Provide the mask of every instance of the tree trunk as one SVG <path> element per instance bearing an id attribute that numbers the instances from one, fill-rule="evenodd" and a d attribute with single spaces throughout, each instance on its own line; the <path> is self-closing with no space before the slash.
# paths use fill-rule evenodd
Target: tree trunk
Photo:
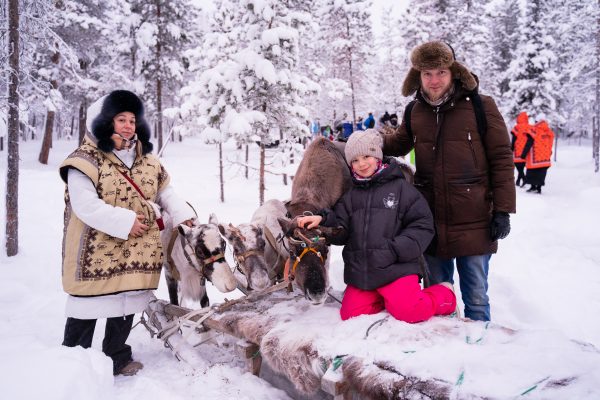
<path id="1" fill-rule="evenodd" d="M 265 146 L 261 139 L 260 148 L 260 152 L 259 187 L 259 206 L 263 205 L 264 201 L 265 183 Z"/>
<path id="2" fill-rule="evenodd" d="M 70 135 L 69 133 L 70 138 L 73 138 L 74 126 L 75 120 L 75 116 L 73 113 L 72 117 L 70 131 Z"/>
<path id="3" fill-rule="evenodd" d="M 60 113 L 55 113 L 55 121 L 54 125 L 53 130 L 55 130 L 55 135 L 57 139 L 61 139 L 63 138 L 62 119 L 62 114 Z M 53 146 L 53 141 L 51 140 L 50 144 L 50 148 L 54 147 Z"/>
<path id="4" fill-rule="evenodd" d="M 78 131 L 79 137 L 78 141 L 80 145 L 83 141 L 84 137 L 86 133 L 86 127 L 87 117 L 86 113 L 87 103 L 85 98 L 80 105 L 79 114 Z"/>
<path id="5" fill-rule="evenodd" d="M 352 48 L 348 46 L 347 54 L 348 52 L 349 75 L 351 91 L 352 112 L 353 118 L 352 127 L 354 131 L 355 126 L 354 126 L 357 120 L 356 116 L 355 95 L 354 82 L 352 62 Z M 347 38 L 350 39 L 350 32 L 349 21 L 346 16 L 346 24 Z"/>
<path id="6" fill-rule="evenodd" d="M 18 91 L 19 83 L 19 17 L 18 8 L 19 4 L 18 0 L 8 0 L 8 17 L 9 71 L 8 94 L 8 119 L 7 123 L 8 135 L 8 148 L 6 194 L 6 254 L 10 257 L 18 254 L 18 189 L 19 167 L 19 95 Z"/>
<path id="7" fill-rule="evenodd" d="M 34 112 L 33 118 L 31 136 L 31 140 L 35 140 L 35 139 L 37 135 L 37 116 Z"/>
<path id="8" fill-rule="evenodd" d="M 248 175 L 249 167 L 248 169 L 249 157 L 249 146 L 250 145 L 246 144 L 245 149 L 245 178 L 248 179 Z"/>
<path id="9" fill-rule="evenodd" d="M 48 110 L 46 118 L 45 130 L 41 149 L 38 160 L 41 164 L 47 165 L 48 163 L 49 153 L 51 146 L 55 113 L 56 112 Z"/>
<path id="10" fill-rule="evenodd" d="M 42 146 L 38 159 L 40 163 L 47 165 L 50 148 L 52 147 L 52 139 L 54 124 L 55 115 L 55 111 L 48 109 L 46 119 L 45 130 L 43 139 Z M 60 53 L 56 52 L 51 56 L 51 63 L 58 64 L 60 57 Z M 52 88 L 56 90 L 58 87 L 58 81 L 54 79 L 50 81 Z"/>
<path id="11" fill-rule="evenodd" d="M 158 152 L 163 148 L 163 128 L 162 105 L 162 82 L 160 78 L 158 78 L 156 83 L 157 87 L 156 97 L 157 96 L 156 100 L 157 108 L 157 125 L 156 123 L 157 128 L 158 146 Z"/>
<path id="12" fill-rule="evenodd" d="M 223 204 L 224 202 L 224 180 L 223 161 L 222 142 L 218 142 L 219 162 L 219 166 L 220 186 L 220 199 Z"/>
<path id="13" fill-rule="evenodd" d="M 162 129 L 163 129 L 162 106 L 162 85 L 161 51 L 162 29 L 161 12 L 161 0 L 156 0 L 156 10 L 158 33 L 157 31 L 156 50 L 156 90 L 157 123 L 158 147 L 159 152 L 163 146 L 163 134 Z"/>
<path id="14" fill-rule="evenodd" d="M 595 172 L 597 173 L 600 169 L 600 12 L 597 17 L 596 48 L 596 100 L 594 108 L 595 108 L 595 121 L 593 135 L 593 148 L 595 163 Z M 598 0 L 598 9 L 600 9 L 600 0 Z"/>

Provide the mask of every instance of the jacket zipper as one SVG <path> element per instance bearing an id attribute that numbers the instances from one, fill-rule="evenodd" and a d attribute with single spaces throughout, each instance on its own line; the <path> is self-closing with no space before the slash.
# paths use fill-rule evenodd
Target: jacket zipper
<path id="1" fill-rule="evenodd" d="M 470 132 L 468 132 L 468 138 L 469 144 L 471 151 L 474 163 L 476 168 L 478 168 L 478 164 L 474 149 Z"/>
<path id="2" fill-rule="evenodd" d="M 367 255 L 367 242 L 369 227 L 371 212 L 371 204 L 373 192 L 372 188 L 368 190 L 368 194 L 366 210 L 367 210 L 366 215 L 365 228 L 364 232 L 363 253 L 363 260 L 367 263 L 367 267 L 369 262 Z M 368 282 L 368 272 L 366 271 L 370 268 L 364 268 L 363 272 L 364 276 L 363 277 L 364 282 Z"/>

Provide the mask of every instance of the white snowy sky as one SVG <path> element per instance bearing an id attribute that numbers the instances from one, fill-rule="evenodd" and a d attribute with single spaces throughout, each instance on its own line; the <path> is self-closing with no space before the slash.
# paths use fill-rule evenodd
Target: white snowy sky
<path id="1" fill-rule="evenodd" d="M 316 308 L 297 302 L 303 311 L 291 310 L 291 303 L 278 306 L 273 312 L 284 314 L 294 311 L 296 321 L 283 331 L 289 340 L 313 340 L 321 355 L 356 354 L 368 360 L 388 360 L 401 370 L 424 378 L 435 376 L 454 385 L 453 398 L 464 398 L 470 394 L 511 400 L 538 383 L 527 399 L 571 399 L 598 398 L 600 375 L 600 300 L 600 248 L 597 240 L 600 223 L 600 174 L 594 174 L 590 144 L 559 142 L 558 161 L 550 169 L 542 196 L 517 189 L 517 214 L 511 217 L 512 231 L 491 260 L 490 289 L 493 323 L 518 330 L 513 336 L 480 323 L 467 324 L 455 319 L 436 317 L 425 323 L 411 325 L 388 319 L 364 339 L 366 328 L 388 314 L 364 316 L 342 323 L 335 303 Z M 20 247 L 18 256 L 6 258 L 3 244 L 0 261 L 4 275 L 0 283 L 0 390 L 6 399 L 188 399 L 287 399 L 286 394 L 244 371 L 230 348 L 206 343 L 195 348 L 193 366 L 179 361 L 141 326 L 134 328 L 129 340 L 135 357 L 146 365 L 136 377 L 112 377 L 110 360 L 100 352 L 104 322 L 99 321 L 92 350 L 62 348 L 65 297 L 60 282 L 63 205 L 63 185 L 57 173 L 58 164 L 76 147 L 73 141 L 55 140 L 47 167 L 36 162 L 41 143 L 37 141 L 20 142 Z M 226 203 L 219 204 L 217 150 L 195 137 L 170 144 L 162 159 L 179 194 L 193 204 L 203 220 L 213 211 L 222 222 L 246 223 L 258 205 L 258 181 L 254 171 L 247 182 L 240 168 L 226 162 Z M 291 188 L 283 185 L 280 176 L 266 174 L 267 198 L 288 199 Z M 334 290 L 343 291 L 341 248 L 333 247 L 330 276 Z M 0 209 L 5 208 L 6 151 L 0 154 Z M 550 387 L 549 381 L 575 377 L 566 387 Z M 225 158 L 235 159 L 234 145 L 229 142 L 224 145 Z M 218 302 L 224 298 L 209 285 L 211 301 Z M 258 147 L 251 147 L 251 163 L 257 165 Z M 167 292 L 163 283 L 155 295 L 166 300 Z M 466 344 L 466 337 L 482 340 L 477 344 Z M 195 344 L 198 339 L 191 335 L 189 340 Z M 464 382 L 456 384 L 462 373 Z M 4 237 L 4 223 L 0 233 Z"/>

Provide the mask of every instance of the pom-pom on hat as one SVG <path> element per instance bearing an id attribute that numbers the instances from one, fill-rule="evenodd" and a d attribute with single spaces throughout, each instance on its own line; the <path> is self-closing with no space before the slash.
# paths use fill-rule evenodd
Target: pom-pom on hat
<path id="1" fill-rule="evenodd" d="M 355 159 L 360 156 L 364 156 L 369 155 L 381 159 L 383 158 L 382 145 L 383 147 L 383 140 L 380 134 L 374 129 L 369 129 L 362 131 L 357 131 L 351 134 L 345 146 L 345 155 L 347 163 L 350 164 Z"/>
<path id="2" fill-rule="evenodd" d="M 470 72 L 466 66 L 456 60 L 453 49 L 446 43 L 439 41 L 429 41 L 414 48 L 410 57 L 412 66 L 404 80 L 402 90 L 403 96 L 409 96 L 416 92 L 420 87 L 421 83 L 420 78 L 420 72 L 424 70 L 431 69 L 447 68 L 451 71 L 453 79 L 458 79 L 466 89 L 470 91 L 475 89 L 478 85 L 477 81 L 474 75 Z"/>
<path id="3" fill-rule="evenodd" d="M 125 90 L 115 90 L 97 101 L 89 107 L 87 116 L 88 122 L 87 127 L 98 141 L 98 148 L 103 151 L 108 152 L 114 150 L 115 144 L 111 137 L 114 133 L 113 118 L 118 114 L 122 112 L 130 112 L 134 114 L 136 119 L 136 135 L 142 146 L 142 154 L 146 154 L 152 151 L 153 146 L 150 140 L 150 129 L 144 117 L 144 107 L 140 98 L 132 92 Z"/>

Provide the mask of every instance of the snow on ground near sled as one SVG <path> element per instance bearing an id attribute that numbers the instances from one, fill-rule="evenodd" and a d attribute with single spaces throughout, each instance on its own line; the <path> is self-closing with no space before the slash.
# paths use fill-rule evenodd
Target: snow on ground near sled
<path id="1" fill-rule="evenodd" d="M 413 326 L 390 320 L 372 330 L 366 347 L 364 341 L 364 327 L 388 314 L 366 316 L 342 323 L 330 306 L 315 310 L 313 328 L 324 322 L 347 337 L 341 345 L 349 352 L 369 352 L 390 357 L 420 376 L 442 375 L 450 381 L 458 379 L 456 359 L 462 359 L 465 367 L 462 389 L 487 394 L 496 398 L 512 398 L 545 377 L 546 370 L 562 376 L 575 375 L 581 377 L 553 398 L 590 398 L 597 392 L 598 364 L 589 365 L 597 356 L 595 351 L 584 352 L 569 338 L 600 347 L 600 296 L 600 251 L 597 228 L 600 224 L 600 174 L 594 174 L 590 147 L 569 146 L 559 141 L 559 160 L 549 171 L 546 185 L 541 196 L 517 189 L 517 214 L 511 217 L 512 232 L 500 245 L 500 252 L 492 257 L 490 272 L 490 293 L 493 322 L 520 331 L 512 340 L 515 350 L 509 354 L 502 350 L 503 335 L 485 334 L 486 329 L 469 333 L 474 339 L 484 334 L 483 345 L 467 345 L 462 335 L 451 337 L 432 347 L 428 347 L 429 340 L 408 340 L 426 335 L 430 327 L 454 322 L 440 318 Z M 111 362 L 100 352 L 104 323 L 99 320 L 92 350 L 68 349 L 60 346 L 63 331 L 65 295 L 61 289 L 60 273 L 64 187 L 57 173 L 57 166 L 75 147 L 75 142 L 55 141 L 48 166 L 40 165 L 37 160 L 41 142 L 21 142 L 19 215 L 20 247 L 18 256 L 7 258 L 3 246 L 0 258 L 4 275 L 0 285 L 0 390 L 5 398 L 36 399 L 114 398 L 123 400 L 146 399 L 236 398 L 241 399 L 288 398 L 285 394 L 244 371 L 236 357 L 228 349 L 207 345 L 197 347 L 207 364 L 195 370 L 180 362 L 140 325 L 134 329 L 129 340 L 136 358 L 146 366 L 135 378 L 111 377 Z M 215 212 L 221 222 L 246 223 L 258 204 L 258 185 L 255 172 L 250 171 L 251 179 L 246 181 L 240 168 L 232 165 L 227 166 L 226 203 L 220 204 L 216 148 L 193 138 L 181 143 L 171 143 L 163 159 L 178 193 L 193 204 L 202 220 L 207 220 L 210 212 Z M 267 175 L 267 198 L 288 199 L 291 186 L 283 186 L 281 176 Z M 337 247 L 332 250 L 331 282 L 336 290 L 343 290 L 341 249 Z M 0 152 L 0 208 L 5 209 L 6 154 Z M 332 349 L 337 344 L 314 329 L 304 329 L 305 333 L 317 336 L 319 346 Z M 510 376 L 513 382 L 494 378 L 505 373 L 499 367 L 516 369 Z M 226 157 L 233 159 L 234 146 L 230 142 L 224 146 Z M 166 289 L 162 283 L 156 297 L 167 299 Z M 220 301 L 225 297 L 211 290 L 211 301 Z M 534 390 L 527 395 L 531 398 L 549 397 Z M 252 147 L 251 157 L 256 166 L 257 148 Z M 409 347 L 420 350 L 414 353 L 401 353 Z"/>

